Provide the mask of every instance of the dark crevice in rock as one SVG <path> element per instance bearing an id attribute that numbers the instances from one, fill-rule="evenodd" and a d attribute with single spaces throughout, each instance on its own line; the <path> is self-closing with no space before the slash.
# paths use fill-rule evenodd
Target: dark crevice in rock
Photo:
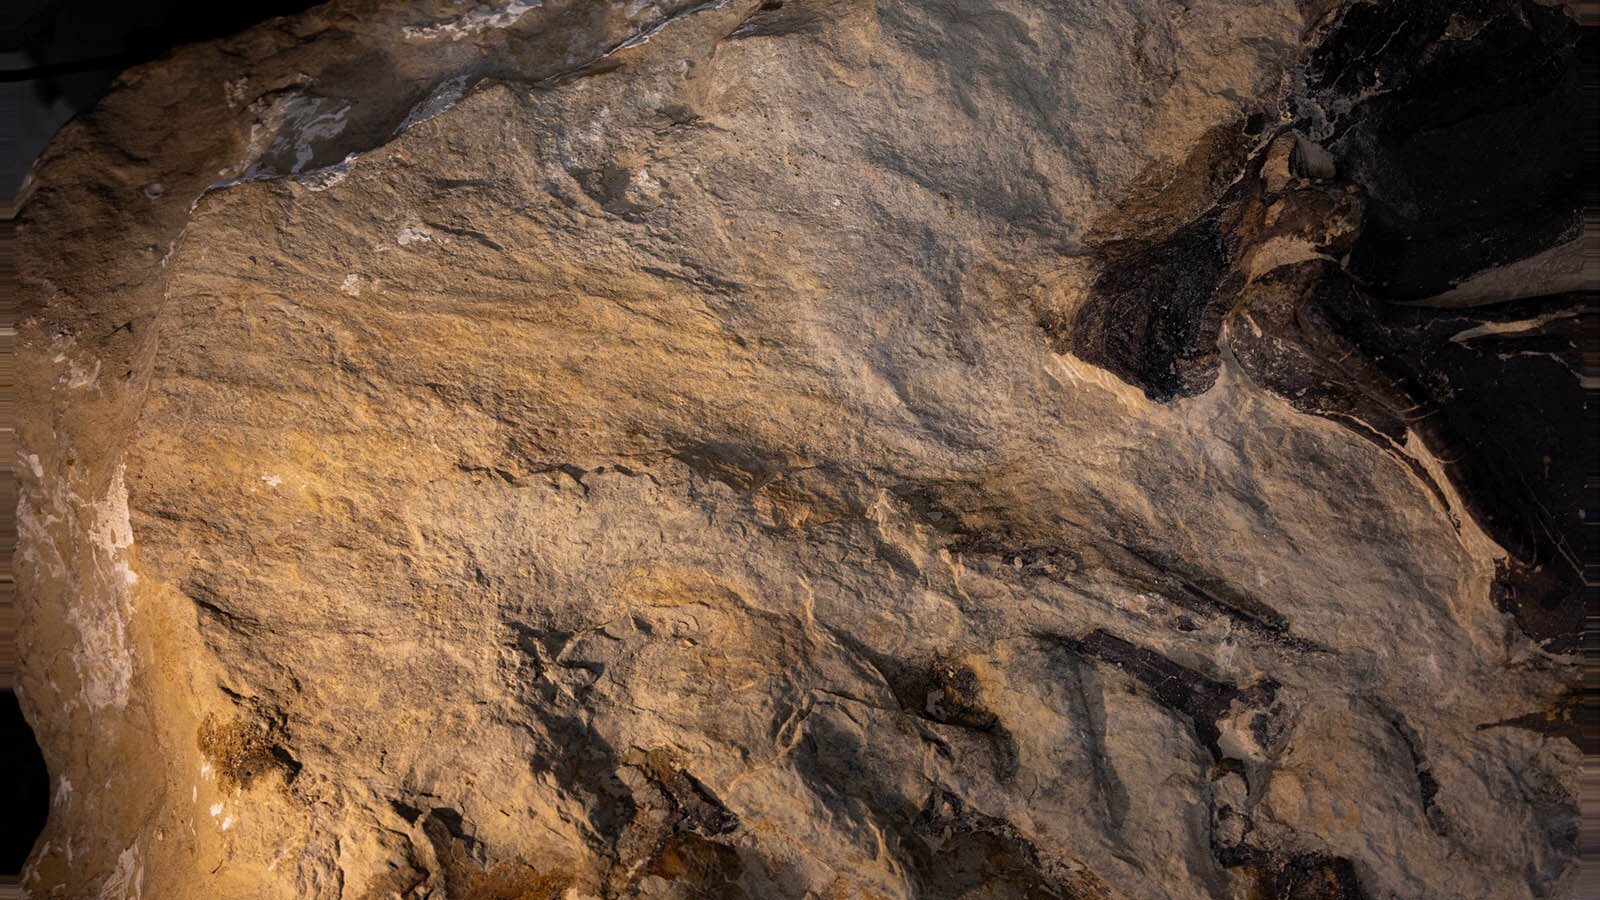
<path id="1" fill-rule="evenodd" d="M 1110 757 L 1106 742 L 1108 725 L 1103 694 L 1092 664 L 1086 660 L 1074 656 L 1070 668 L 1069 689 L 1072 693 L 1073 708 L 1079 712 L 1078 719 L 1081 724 L 1084 754 L 1090 761 L 1094 775 L 1096 791 L 1102 804 L 1106 823 L 1111 833 L 1120 836 L 1130 808 L 1129 794 Z"/>
<path id="2" fill-rule="evenodd" d="M 1138 646 L 1097 628 L 1080 638 L 1045 634 L 1044 639 L 1053 641 L 1079 655 L 1109 664 L 1129 674 L 1149 688 L 1157 702 L 1187 717 L 1202 743 L 1217 761 L 1225 757 L 1218 744 L 1220 733 L 1216 722 L 1227 714 L 1232 703 L 1242 692 L 1237 686 L 1214 680 L 1181 665 L 1155 651 Z"/>
<path id="3" fill-rule="evenodd" d="M 982 696 L 982 687 L 976 675 L 970 667 L 956 660 L 941 659 L 934 662 L 929 671 L 922 714 L 935 721 L 979 731 L 991 731 L 999 725 L 998 717 L 988 709 Z"/>
<path id="4" fill-rule="evenodd" d="M 460 843 L 467 854 L 472 854 L 479 843 L 470 833 L 461 813 L 457 810 L 449 807 L 434 807 L 422 818 L 422 828 L 438 848 L 443 848 L 454 842 Z"/>
<path id="5" fill-rule="evenodd" d="M 788 2 L 764 2 L 731 32 L 728 38 L 732 40 L 766 37 L 781 37 L 795 34 L 820 32 L 826 23 L 825 6 L 815 0 L 788 0 Z"/>
<path id="6" fill-rule="evenodd" d="M 1287 618 L 1271 605 L 1187 562 L 1156 550 L 1148 535 L 1128 535 L 1112 540 L 1103 535 L 1079 535 L 1074 543 L 1060 537 L 1043 539 L 1021 532 L 1021 527 L 1007 519 L 1003 501 L 986 496 L 984 486 L 973 481 L 953 480 L 901 484 L 891 491 L 920 520 L 949 536 L 948 549 L 966 555 L 991 557 L 1024 575 L 1065 582 L 1076 574 L 1092 569 L 1116 571 L 1131 586 L 1158 594 L 1176 606 L 1208 618 L 1220 616 L 1241 629 L 1286 648 L 1303 652 L 1329 652 L 1322 644 L 1294 633 Z M 906 570 L 912 576 L 919 574 L 908 561 Z"/>
<path id="7" fill-rule="evenodd" d="M 471 240 L 489 249 L 502 253 L 507 252 L 506 248 L 482 232 L 465 226 L 457 226 L 430 220 L 424 220 L 423 224 L 435 231 L 445 233 L 460 238 Z"/>
<path id="8" fill-rule="evenodd" d="M 263 626 L 262 619 L 239 610 L 239 604 L 226 598 L 222 589 L 212 583 L 212 578 L 195 577 L 182 586 L 182 593 L 195 604 L 200 625 L 201 634 L 209 640 L 216 640 L 221 637 L 215 633 L 218 626 L 235 634 L 247 634 Z"/>
<path id="9" fill-rule="evenodd" d="M 702 476 L 724 483 L 742 492 L 752 492 L 780 476 L 787 467 L 784 463 L 762 455 L 756 449 L 730 443 L 699 443 L 679 449 L 673 456 Z"/>
<path id="10" fill-rule="evenodd" d="M 954 900 L 977 895 L 1032 900 L 1087 900 L 1109 896 L 1109 890 L 1093 871 L 1048 858 L 1008 820 L 986 814 L 967 805 L 960 796 L 943 788 L 930 793 L 912 825 L 911 856 L 920 885 L 917 896 Z"/>
<path id="11" fill-rule="evenodd" d="M 661 781 L 662 786 L 674 801 L 682 816 L 682 826 L 708 836 L 726 834 L 739 827 L 739 817 L 725 806 L 718 798 L 697 779 L 686 771 L 680 769 Z"/>
<path id="12" fill-rule="evenodd" d="M 1349 270 L 1367 289 L 1386 299 L 1419 299 L 1437 294 L 1474 272 L 1519 260 L 1577 235 L 1584 179 L 1582 94 L 1577 21 L 1561 7 L 1524 0 L 1421 0 L 1407 3 L 1361 3 L 1352 5 L 1315 51 L 1308 70 L 1305 127 L 1320 126 L 1345 178 L 1363 186 L 1370 206 L 1361 237 L 1350 255 Z"/>
<path id="13" fill-rule="evenodd" d="M 1009 782 L 1015 776 L 1019 763 L 1018 749 L 1011 733 L 989 707 L 982 685 L 972 667 L 958 660 L 942 657 L 935 660 L 917 681 L 922 682 L 923 703 L 920 709 L 914 708 L 910 711 L 928 720 L 965 729 L 982 734 L 991 744 L 994 775 L 1001 783 Z"/>
<path id="14" fill-rule="evenodd" d="M 1594 738 L 1600 731 L 1592 728 L 1595 723 L 1594 709 L 1581 705 L 1578 696 L 1567 696 L 1550 710 L 1522 714 L 1493 722 L 1477 724 L 1476 731 L 1505 727 L 1523 729 L 1548 736 L 1566 739 L 1586 754 L 1593 755 L 1600 753 L 1600 742 Z M 1586 725 L 1592 729 L 1586 737 Z"/>
<path id="15" fill-rule="evenodd" d="M 694 831 L 681 831 L 668 836 L 657 850 L 642 874 L 663 879 L 670 883 L 676 896 L 703 898 L 707 900 L 748 900 L 752 896 L 737 883 L 746 870 L 745 861 L 735 848 L 709 839 Z"/>
<path id="16" fill-rule="evenodd" d="M 1051 309 L 1037 322 L 1057 352 L 1070 353 L 1107 370 L 1160 403 L 1208 391 L 1217 375 L 1219 329 L 1241 283 L 1236 264 L 1254 236 L 1249 216 L 1261 193 L 1260 174 L 1274 140 L 1256 136 L 1248 120 L 1209 131 L 1175 173 L 1147 173 L 1140 178 L 1119 210 L 1095 226 L 1088 237 L 1100 267 L 1085 299 L 1069 316 Z"/>
<path id="17" fill-rule="evenodd" d="M 1346 858 L 1322 854 L 1304 853 L 1280 857 L 1257 852 L 1240 865 L 1251 879 L 1251 886 L 1247 895 L 1252 900 L 1367 900 L 1368 894 L 1363 890 L 1352 862 Z"/>
<path id="18" fill-rule="evenodd" d="M 414 824 L 420 819 L 423 814 L 422 810 L 408 803 L 398 800 L 390 800 L 390 806 L 394 812 L 404 820 L 407 824 Z"/>
<path id="19" fill-rule="evenodd" d="M 1239 760 L 1221 760 L 1213 770 L 1209 840 L 1213 860 L 1243 881 L 1243 896 L 1255 900 L 1367 900 L 1352 860 L 1325 853 L 1288 850 L 1256 829 L 1251 813 L 1252 802 L 1246 782 L 1246 764 Z"/>
<path id="20" fill-rule="evenodd" d="M 1236 625 L 1301 650 L 1321 650 L 1317 643 L 1292 635 L 1287 619 L 1275 609 L 1243 591 L 1206 574 L 1191 566 L 1153 550 L 1122 545 L 1121 549 L 1133 557 L 1136 574 L 1173 602 L 1194 612 L 1210 615 L 1220 613 Z"/>
<path id="21" fill-rule="evenodd" d="M 523 486 L 522 480 L 512 473 L 502 468 L 490 466 L 474 465 L 458 462 L 457 466 L 458 470 L 471 474 L 489 476 L 500 480 L 512 486 Z"/>
<path id="22" fill-rule="evenodd" d="M 1437 801 L 1440 786 L 1422 749 L 1422 739 L 1415 729 L 1410 726 L 1403 715 L 1396 711 L 1386 710 L 1387 719 L 1408 752 L 1417 781 L 1417 791 L 1424 815 L 1435 832 L 1444 835 L 1448 834 L 1448 827 Z"/>
<path id="23" fill-rule="evenodd" d="M 1338 326 L 1354 318 L 1350 306 L 1362 307 L 1356 314 L 1377 314 L 1376 305 L 1360 296 L 1331 261 L 1315 260 L 1272 270 L 1257 280 L 1231 315 L 1228 346 L 1232 356 L 1253 380 L 1283 397 L 1302 412 L 1334 418 L 1386 449 L 1404 442 L 1415 401 Z"/>
<path id="24" fill-rule="evenodd" d="M 739 852 L 721 840 L 739 829 L 741 820 L 701 781 L 684 768 L 676 753 L 662 746 L 647 751 L 634 748 L 621 753 L 621 761 L 635 773 L 633 787 L 635 815 L 616 842 L 614 861 L 607 879 L 612 889 L 607 895 L 633 896 L 624 889 L 651 875 L 667 879 L 686 895 L 712 897 L 747 897 L 735 884 L 746 868 Z"/>
<path id="25" fill-rule="evenodd" d="M 1215 377 L 1215 344 L 1222 317 L 1214 298 L 1228 270 L 1228 256 L 1215 219 L 1201 219 L 1152 245 L 1119 251 L 1108 261 L 1093 285 L 1091 296 L 1071 324 L 1069 349 L 1076 355 L 1142 388 L 1151 399 L 1163 401 L 1199 393 L 1210 387 Z M 1065 341 L 1048 327 L 1059 346 Z"/>
<path id="26" fill-rule="evenodd" d="M 1015 775 L 1020 762 L 1015 739 L 991 708 L 976 674 L 968 664 L 951 657 L 918 660 L 913 656 L 897 656 L 873 649 L 847 633 L 834 632 L 835 638 L 879 674 L 901 712 L 925 721 L 964 729 L 989 746 L 992 770 L 997 780 L 1008 783 Z M 918 731 L 946 755 L 950 754 L 950 744 L 927 725 Z"/>
<path id="27" fill-rule="evenodd" d="M 1170 235 L 1187 224 L 1202 219 L 1248 171 L 1250 161 L 1271 135 L 1267 130 L 1277 117 L 1262 110 L 1239 120 L 1214 126 L 1201 137 L 1183 161 L 1174 166 L 1163 164 L 1152 165 L 1135 179 L 1124 200 L 1092 225 L 1087 243 L 1115 255 L 1124 250 L 1136 251 L 1151 244 L 1153 236 Z"/>

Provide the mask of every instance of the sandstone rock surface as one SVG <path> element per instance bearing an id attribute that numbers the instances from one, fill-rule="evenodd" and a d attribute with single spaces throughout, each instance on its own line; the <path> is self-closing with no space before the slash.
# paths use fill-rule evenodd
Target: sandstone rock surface
<path id="1" fill-rule="evenodd" d="M 36 168 L 21 213 L 23 700 L 53 772 L 51 819 L 26 872 L 31 896 L 120 898 L 1053 897 L 1567 897 L 1576 890 L 1583 401 L 1578 197 L 1577 20 L 1558 4 L 1253 0 L 415 3 L 349 0 L 129 71 L 97 110 L 66 128 Z"/>

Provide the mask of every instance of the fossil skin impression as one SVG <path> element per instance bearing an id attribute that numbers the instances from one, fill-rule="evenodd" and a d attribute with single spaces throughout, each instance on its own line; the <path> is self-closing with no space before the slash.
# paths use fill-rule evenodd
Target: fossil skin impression
<path id="1" fill-rule="evenodd" d="M 38 898 L 1419 898 L 1546 898 L 1576 896 L 1583 533 L 1586 284 L 1581 264 L 1580 35 L 1574 10 L 1545 2 L 1305 0 L 526 2 L 336 2 L 130 70 L 94 111 L 65 127 L 33 171 L 19 212 L 22 702 L 51 769 L 52 813 L 24 876 Z"/>

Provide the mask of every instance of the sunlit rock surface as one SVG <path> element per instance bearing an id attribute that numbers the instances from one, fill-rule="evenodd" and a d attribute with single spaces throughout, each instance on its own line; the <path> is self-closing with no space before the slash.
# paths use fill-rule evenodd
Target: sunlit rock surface
<path id="1" fill-rule="evenodd" d="M 20 217 L 23 699 L 52 771 L 52 817 L 26 872 L 31 896 L 78 898 L 1137 898 L 1564 897 L 1576 892 L 1581 519 L 1585 450 L 1579 195 L 1581 114 L 1576 14 L 1542 3 L 1070 2 L 371 3 L 335 3 L 130 71 L 96 111 L 66 128 L 36 168 Z"/>

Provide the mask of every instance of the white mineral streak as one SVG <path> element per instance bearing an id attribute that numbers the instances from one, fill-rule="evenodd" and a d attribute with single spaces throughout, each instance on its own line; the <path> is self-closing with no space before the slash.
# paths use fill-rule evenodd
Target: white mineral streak
<path id="1" fill-rule="evenodd" d="M 433 118 L 451 108 L 464 96 L 469 84 L 469 76 L 464 74 L 441 80 L 425 100 L 412 109 L 401 123 L 398 130 L 402 131 Z"/>
<path id="2" fill-rule="evenodd" d="M 1575 313 L 1557 312 L 1526 319 L 1488 322 L 1465 329 L 1453 335 L 1450 340 L 1461 345 L 1477 340 L 1523 334 L 1540 328 L 1557 319 L 1573 317 Z"/>
<path id="3" fill-rule="evenodd" d="M 431 242 L 434 238 L 433 232 L 420 226 L 406 225 L 399 229 L 396 236 L 396 242 L 402 246 L 422 242 Z"/>
<path id="4" fill-rule="evenodd" d="M 119 854 L 115 868 L 102 884 L 98 892 L 95 896 L 95 900 L 142 900 L 144 869 L 138 858 L 135 847 L 130 846 Z"/>
<path id="5" fill-rule="evenodd" d="M 458 41 L 492 29 L 501 29 L 513 26 L 528 12 L 542 7 L 543 3 L 538 0 L 531 2 L 513 0 L 507 5 L 498 7 L 485 4 L 476 6 L 462 15 L 450 20 L 427 26 L 406 26 L 402 33 L 408 38 L 423 40 L 446 38 L 452 41 Z"/>
<path id="6" fill-rule="evenodd" d="M 64 584 L 74 601 L 64 610 L 66 619 L 78 632 L 81 645 L 72 652 L 71 661 L 83 685 L 78 697 L 92 708 L 121 708 L 127 702 L 129 684 L 134 664 L 125 630 L 131 613 L 130 590 L 139 581 L 129 562 L 128 551 L 133 542 L 122 468 L 117 469 L 104 497 L 91 502 L 78 495 L 63 479 L 44 479 L 36 456 L 29 454 L 22 457 L 36 476 L 24 485 L 18 507 L 19 561 Z M 64 543 L 77 530 L 88 537 L 88 559 L 83 559 L 71 545 Z"/>

